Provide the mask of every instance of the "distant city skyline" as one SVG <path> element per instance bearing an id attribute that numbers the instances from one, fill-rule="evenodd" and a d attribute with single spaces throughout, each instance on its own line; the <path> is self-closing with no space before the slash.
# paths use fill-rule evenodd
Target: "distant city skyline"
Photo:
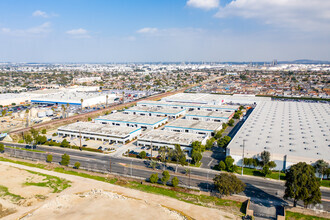
<path id="1" fill-rule="evenodd" d="M 319 0 L 284 0 L 280 1 L 266 0 L 145 0 L 135 1 L 131 0 L 111 1 L 100 0 L 96 1 L 78 0 L 62 1 L 20 0 L 0 1 L 0 62 L 134 62 L 192 62 L 196 61 L 215 62 L 261 62 L 274 60 L 283 61 L 291 61 L 301 59 L 306 59 L 330 61 L 330 2 Z"/>

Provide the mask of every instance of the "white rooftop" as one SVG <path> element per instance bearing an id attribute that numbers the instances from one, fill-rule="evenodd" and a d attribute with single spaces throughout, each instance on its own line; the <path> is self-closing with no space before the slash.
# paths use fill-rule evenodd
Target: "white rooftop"
<path id="1" fill-rule="evenodd" d="M 236 110 L 241 106 L 237 105 L 230 105 L 224 104 L 218 105 L 200 104 L 193 103 L 177 102 L 156 101 L 150 101 L 146 100 L 148 101 L 142 101 L 137 104 L 142 105 L 144 104 L 157 106 L 161 107 L 163 106 L 178 107 L 182 108 L 181 107 L 188 109 L 191 107 L 195 108 L 206 109 L 212 109 L 223 110 L 234 111 Z"/>
<path id="2" fill-rule="evenodd" d="M 221 118 L 228 119 L 232 114 L 233 116 L 234 112 L 230 112 L 216 111 L 201 111 L 195 110 L 193 111 L 189 111 L 185 114 L 188 116 L 195 116 L 204 117 L 217 118 Z"/>
<path id="3" fill-rule="evenodd" d="M 182 119 L 178 119 L 174 121 L 165 126 L 166 127 L 186 128 L 190 129 L 203 130 L 211 131 L 220 130 L 222 126 L 222 123 L 212 122 L 201 121 L 193 120 Z"/>
<path id="4" fill-rule="evenodd" d="M 151 112 L 156 113 L 173 114 L 177 114 L 185 110 L 180 109 L 176 109 L 168 107 L 164 107 L 148 106 L 135 106 L 130 108 L 125 110 L 125 111 L 136 112 Z"/>
<path id="5" fill-rule="evenodd" d="M 58 130 L 60 131 L 79 132 L 83 133 L 100 134 L 115 136 L 121 137 L 125 137 L 131 133 L 135 131 L 141 129 L 139 128 L 128 127 L 120 126 L 114 126 L 110 125 L 93 123 L 89 122 L 77 122 L 75 123 L 59 127 Z"/>
<path id="6" fill-rule="evenodd" d="M 138 138 L 139 141 L 160 142 L 162 142 L 168 144 L 178 144 L 187 146 L 191 145 L 191 143 L 195 141 L 199 141 L 201 142 L 205 139 L 204 135 L 189 133 L 181 133 L 169 131 L 161 130 L 153 130 Z"/>
<path id="7" fill-rule="evenodd" d="M 283 155 L 287 155 L 288 159 L 296 162 L 301 161 L 309 162 L 319 159 L 330 161 L 330 108 L 329 104 L 285 101 L 265 101 L 258 104 L 246 121 L 235 136 L 228 146 L 231 154 L 242 155 L 242 148 L 243 140 L 246 140 L 245 145 L 245 156 L 250 157 L 265 150 L 269 152 L 278 159 L 283 159 Z"/>
<path id="8" fill-rule="evenodd" d="M 126 122 L 142 124 L 148 124 L 152 125 L 160 122 L 167 119 L 166 117 L 147 116 L 142 116 L 136 115 L 126 114 L 120 112 L 116 113 L 115 113 L 107 115 L 101 116 L 94 120 L 98 120 L 103 121 L 101 120 L 109 121 Z"/>

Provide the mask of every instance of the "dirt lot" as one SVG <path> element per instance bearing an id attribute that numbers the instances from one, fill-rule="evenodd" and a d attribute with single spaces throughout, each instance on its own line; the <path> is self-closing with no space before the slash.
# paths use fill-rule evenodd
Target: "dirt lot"
<path id="1" fill-rule="evenodd" d="M 16 193 L 30 197 L 36 197 L 37 193 L 42 198 L 27 206 L 26 203 L 18 204 L 3 196 L 0 201 L 5 209 L 15 208 L 15 213 L 9 215 L 3 219 L 39 219 L 37 220 L 48 219 L 113 219 L 184 219 L 188 216 L 194 219 L 238 219 L 238 217 L 228 212 L 217 209 L 208 208 L 187 203 L 171 198 L 130 189 L 119 186 L 80 177 L 34 168 L 4 162 L 0 162 L 0 171 L 2 175 L 6 177 L 0 184 L 4 184 L 12 194 Z M 24 182 L 32 182 L 49 181 L 52 176 L 61 180 L 62 186 L 54 187 L 25 186 Z M 47 176 L 47 180 L 39 174 L 31 173 L 25 170 L 42 173 Z M 23 192 L 28 191 L 26 187 L 33 187 L 30 192 Z M 58 193 L 54 193 L 54 188 L 59 189 Z M 64 189 L 69 183 L 72 186 Z M 13 186 L 8 186 L 13 182 Z M 18 174 L 20 177 L 16 178 Z"/>

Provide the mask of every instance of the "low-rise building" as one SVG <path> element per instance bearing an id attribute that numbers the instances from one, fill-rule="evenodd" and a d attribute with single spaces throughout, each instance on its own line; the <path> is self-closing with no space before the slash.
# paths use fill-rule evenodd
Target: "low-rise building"
<path id="1" fill-rule="evenodd" d="M 194 110 L 196 111 L 190 111 L 186 113 L 185 119 L 192 120 L 204 121 L 208 121 L 217 122 L 226 123 L 233 117 L 234 113 L 235 112 L 230 112 L 212 111 L 200 111 Z"/>
<path id="2" fill-rule="evenodd" d="M 138 127 L 144 129 L 155 129 L 163 125 L 168 122 L 168 118 L 166 117 L 146 116 L 134 115 L 126 114 L 119 112 L 121 113 L 115 113 L 103 116 L 98 117 L 100 118 L 95 119 L 95 122 L 101 124 L 109 124 L 115 126 L 134 127 Z"/>
<path id="3" fill-rule="evenodd" d="M 184 109 L 176 109 L 165 107 L 159 107 L 149 106 L 151 107 L 145 106 L 136 106 L 125 110 L 124 113 L 129 114 L 145 116 L 155 116 L 160 117 L 177 118 L 181 116 L 185 115 L 186 110 Z"/>
<path id="4" fill-rule="evenodd" d="M 175 144 L 179 144 L 184 151 L 190 152 L 191 150 L 191 144 L 195 141 L 199 141 L 203 144 L 207 143 L 206 142 L 207 136 L 198 134 L 185 133 L 181 133 L 163 130 L 153 130 L 138 138 L 137 144 L 140 146 L 146 146 L 161 147 L 166 146 L 164 147 L 174 148 Z"/>
<path id="5" fill-rule="evenodd" d="M 142 128 L 125 127 L 121 127 L 109 125 L 100 124 L 88 122 L 78 122 L 60 127 L 59 127 L 57 132 L 59 136 L 63 136 L 74 137 L 87 139 L 110 142 L 111 143 L 115 142 L 116 143 L 126 144 L 128 142 L 138 137 L 141 133 Z"/>
<path id="6" fill-rule="evenodd" d="M 186 133 L 190 133 L 203 135 L 210 136 L 214 135 L 214 131 L 220 130 L 222 127 L 222 123 L 211 122 L 201 121 L 182 119 L 177 119 L 164 127 L 164 130 L 176 132 Z"/>
<path id="7" fill-rule="evenodd" d="M 199 104 L 193 103 L 175 102 L 155 101 L 143 101 L 137 103 L 137 106 L 152 106 L 160 108 L 163 107 L 168 107 L 176 109 L 185 109 L 188 111 L 196 110 L 209 111 L 218 111 L 233 112 L 237 110 L 241 106 L 237 105 L 229 105 L 225 104 L 219 105 Z"/>

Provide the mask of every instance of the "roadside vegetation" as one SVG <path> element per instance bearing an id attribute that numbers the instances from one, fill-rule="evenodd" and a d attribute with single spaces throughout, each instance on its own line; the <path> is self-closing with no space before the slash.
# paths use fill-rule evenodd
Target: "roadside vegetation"
<path id="1" fill-rule="evenodd" d="M 84 171 L 77 171 L 69 170 L 69 168 L 59 167 L 50 167 L 44 164 L 36 164 L 0 157 L 0 161 L 4 161 L 14 163 L 25 165 L 31 167 L 35 167 L 56 172 L 61 173 L 78 176 L 121 186 L 142 191 L 155 194 L 166 196 L 183 201 L 189 203 L 198 205 L 208 207 L 218 208 L 224 210 L 230 210 L 234 212 L 237 216 L 242 216 L 245 211 L 245 204 L 239 201 L 235 201 L 213 196 L 199 195 L 198 191 L 190 190 L 184 188 L 178 187 L 179 179 L 176 177 L 174 177 L 166 183 L 174 186 L 172 187 L 165 186 L 162 184 L 151 184 L 144 182 L 122 180 L 114 177 L 110 178 L 103 174 L 96 173 L 94 174 L 90 174 Z M 164 181 L 168 178 L 170 178 L 170 176 L 163 172 L 162 176 Z M 46 185 L 46 183 L 42 183 L 42 185 Z"/>
<path id="2" fill-rule="evenodd" d="M 53 193 L 58 193 L 71 186 L 70 183 L 70 181 L 54 176 L 49 175 L 27 170 L 29 172 L 33 174 L 37 174 L 37 175 L 45 177 L 42 182 L 25 182 L 24 185 L 30 185 L 42 187 L 47 187 L 52 189 L 53 191 Z"/>
<path id="3" fill-rule="evenodd" d="M 329 218 L 318 217 L 316 216 L 307 215 L 295 212 L 287 211 L 286 210 L 285 216 L 287 220 L 328 220 Z"/>

